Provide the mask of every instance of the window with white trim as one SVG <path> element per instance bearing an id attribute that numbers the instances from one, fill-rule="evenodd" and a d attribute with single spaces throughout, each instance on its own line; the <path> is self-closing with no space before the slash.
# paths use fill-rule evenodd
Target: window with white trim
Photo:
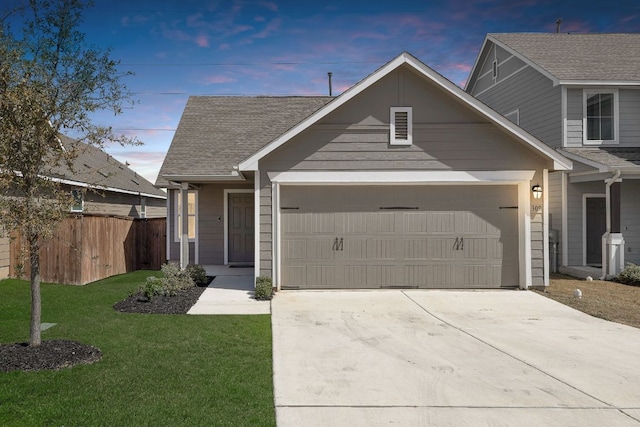
<path id="1" fill-rule="evenodd" d="M 412 145 L 412 107 L 391 107 L 390 112 L 390 145 Z"/>
<path id="2" fill-rule="evenodd" d="M 82 190 L 78 189 L 74 189 L 71 193 L 72 193 L 73 202 L 70 208 L 71 212 L 83 212 L 84 208 L 84 193 Z"/>
<path id="3" fill-rule="evenodd" d="M 583 93 L 583 124 L 584 144 L 617 143 L 618 125 L 618 91 L 585 91 Z"/>
<path id="4" fill-rule="evenodd" d="M 188 223 L 188 233 L 189 241 L 195 241 L 196 231 L 197 209 L 197 191 L 190 190 L 188 193 L 188 215 L 187 219 Z M 182 192 L 179 190 L 174 192 L 175 194 L 175 225 L 176 223 L 175 232 L 175 241 L 178 242 L 181 240 L 182 228 Z"/>

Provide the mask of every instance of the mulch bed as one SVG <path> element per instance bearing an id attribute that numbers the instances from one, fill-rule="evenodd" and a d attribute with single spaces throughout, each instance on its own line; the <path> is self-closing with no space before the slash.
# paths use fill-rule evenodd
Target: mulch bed
<path id="1" fill-rule="evenodd" d="M 42 342 L 40 346 L 32 347 L 26 343 L 0 344 L 0 372 L 23 371 L 57 370 L 74 366 L 80 364 L 90 364 L 100 360 L 103 355 L 100 350 L 92 346 L 69 340 L 48 340 Z M 196 287 L 181 291 L 175 296 L 171 297 L 157 296 L 149 300 L 140 293 L 135 294 L 113 305 L 117 311 L 128 313 L 155 314 L 186 314 L 199 298 L 214 277 L 210 277 L 207 285 Z"/>
<path id="2" fill-rule="evenodd" d="M 28 345 L 28 343 L 4 344 L 0 344 L 0 371 L 7 372 L 20 370 L 26 372 L 44 370 L 57 370 L 74 366 L 80 364 L 90 364 L 99 361 L 103 355 L 100 350 L 92 346 L 73 341 L 65 340 L 49 340 L 42 341 L 40 346 L 34 347 Z"/>

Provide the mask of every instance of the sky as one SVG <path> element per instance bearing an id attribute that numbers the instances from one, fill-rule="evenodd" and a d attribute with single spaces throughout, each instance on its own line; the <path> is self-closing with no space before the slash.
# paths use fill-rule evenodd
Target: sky
<path id="1" fill-rule="evenodd" d="M 407 51 L 456 84 L 463 87 L 487 32 L 556 32 L 558 18 L 562 19 L 560 32 L 640 32 L 640 0 L 406 0 L 402 1 L 358 0 L 281 1 L 271 0 L 94 0 L 94 7 L 86 11 L 81 28 L 89 44 L 112 49 L 111 57 L 120 61 L 121 71 L 132 71 L 134 75 L 123 80 L 133 94 L 136 104 L 118 116 L 98 114 L 93 118 L 97 123 L 110 125 L 119 133 L 137 137 L 144 145 L 135 147 L 107 146 L 108 153 L 154 183 L 188 98 L 192 95 L 324 95 L 328 94 L 328 72 L 332 73 L 333 95 L 338 95 L 402 52 Z"/>

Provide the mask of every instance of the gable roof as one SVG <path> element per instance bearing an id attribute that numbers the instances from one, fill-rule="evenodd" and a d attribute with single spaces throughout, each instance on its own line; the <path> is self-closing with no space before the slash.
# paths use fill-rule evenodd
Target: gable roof
<path id="1" fill-rule="evenodd" d="M 258 170 L 258 163 L 260 159 L 272 152 L 292 138 L 298 135 L 315 123 L 328 115 L 399 67 L 408 65 L 451 96 L 465 104 L 485 118 L 524 144 L 532 148 L 554 162 L 554 170 L 568 170 L 572 168 L 572 162 L 554 150 L 483 103 L 473 97 L 447 79 L 407 52 L 404 52 L 343 93 L 330 103 L 326 105 L 263 147 L 238 165 L 240 171 Z"/>
<path id="2" fill-rule="evenodd" d="M 239 163 L 272 141 L 317 110 L 331 101 L 334 97 L 240 97 L 218 96 L 192 96 L 188 100 L 177 129 L 156 181 L 157 186 L 167 186 L 171 180 L 204 181 L 211 180 L 242 179 L 236 168 Z"/>
<path id="3" fill-rule="evenodd" d="M 79 187 L 90 187 L 102 190 L 162 199 L 166 199 L 166 193 L 156 187 L 150 182 L 102 150 L 94 146 L 80 142 L 65 136 L 61 135 L 60 140 L 64 147 L 68 149 L 74 148 L 78 149 L 78 155 L 74 162 L 74 171 L 64 166 L 53 168 L 51 177 L 63 183 Z"/>
<path id="4" fill-rule="evenodd" d="M 489 33 L 486 38 L 478 58 L 482 56 L 489 42 L 494 43 L 519 57 L 552 79 L 555 84 L 640 84 L 640 33 L 611 33 L 607 34 L 595 33 L 572 34 L 560 33 Z M 480 72 L 477 60 L 470 75 L 469 81 L 476 77 L 475 73 Z"/>

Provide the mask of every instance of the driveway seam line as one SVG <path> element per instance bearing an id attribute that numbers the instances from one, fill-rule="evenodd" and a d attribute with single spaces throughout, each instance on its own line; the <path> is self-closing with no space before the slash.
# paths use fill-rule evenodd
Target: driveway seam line
<path id="1" fill-rule="evenodd" d="M 406 293 L 406 291 L 402 291 L 402 294 L 426 313 L 441 322 L 482 343 L 507 356 L 522 363 L 555 380 L 577 391 L 582 394 L 602 403 L 613 409 L 615 409 L 624 414 L 618 407 L 592 395 L 561 379 L 545 371 L 538 367 L 507 352 L 461 328 L 443 319 L 432 313 Z"/>

